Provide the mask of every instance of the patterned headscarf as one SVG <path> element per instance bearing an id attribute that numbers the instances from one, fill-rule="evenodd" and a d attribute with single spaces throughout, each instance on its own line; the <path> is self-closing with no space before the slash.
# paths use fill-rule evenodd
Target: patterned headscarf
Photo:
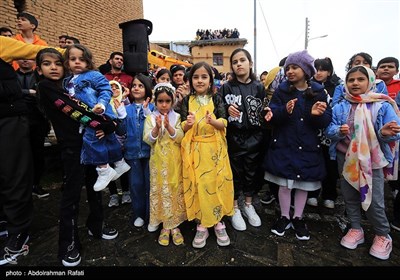
<path id="1" fill-rule="evenodd" d="M 360 95 L 354 95 L 350 94 L 346 84 L 346 92 L 345 99 L 353 103 L 358 103 L 354 116 L 354 133 L 345 156 L 345 162 L 343 168 L 343 176 L 347 182 L 360 192 L 362 206 L 364 210 L 368 209 L 371 203 L 372 197 L 372 170 L 383 168 L 389 164 L 382 151 L 375 131 L 372 116 L 376 115 L 367 108 L 367 103 L 388 101 L 399 116 L 399 111 L 397 106 L 393 99 L 386 95 L 373 92 L 376 80 L 374 72 L 371 69 L 364 66 L 356 66 L 366 69 L 369 83 L 367 92 Z"/>

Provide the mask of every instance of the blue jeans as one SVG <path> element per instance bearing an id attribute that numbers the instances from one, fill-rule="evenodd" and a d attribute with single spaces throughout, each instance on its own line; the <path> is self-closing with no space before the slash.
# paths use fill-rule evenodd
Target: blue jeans
<path id="1" fill-rule="evenodd" d="M 129 184 L 130 194 L 132 202 L 132 224 L 139 217 L 143 219 L 147 224 L 149 220 L 149 193 L 150 189 L 149 170 L 149 158 L 140 158 L 142 159 L 125 160 L 132 168 L 128 171 L 129 180 Z"/>

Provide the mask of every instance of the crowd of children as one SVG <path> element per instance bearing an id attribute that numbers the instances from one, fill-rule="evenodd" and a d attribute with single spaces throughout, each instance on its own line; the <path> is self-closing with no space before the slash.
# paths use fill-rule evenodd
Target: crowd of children
<path id="1" fill-rule="evenodd" d="M 278 189 L 275 195 L 279 202 L 279 214 L 271 229 L 272 233 L 282 237 L 287 229 L 294 228 L 296 239 L 309 240 L 311 236 L 304 217 L 306 203 L 317 206 L 320 189 L 324 207 L 335 208 L 337 178 L 344 198 L 349 227 L 339 243 L 345 248 L 354 249 L 366 239 L 360 222 L 363 210 L 372 225 L 375 235 L 369 253 L 378 259 L 387 260 L 393 249 L 390 228 L 400 230 L 400 208 L 399 181 L 397 176 L 400 132 L 400 113 L 397 105 L 400 83 L 392 77 L 398 74 L 399 62 L 390 56 L 379 61 L 376 74 L 372 70 L 372 57 L 362 52 L 351 57 L 344 82 L 334 74 L 332 61 L 328 58 L 315 60 L 306 50 L 289 54 L 280 67 L 265 73 L 265 82 L 260 82 L 253 71 L 252 57 L 247 50 L 238 47 L 230 56 L 231 78 L 215 88 L 213 67 L 202 61 L 187 69 L 180 65 L 158 69 L 153 81 L 144 73 L 136 73 L 131 77 L 122 71 L 124 54 L 114 51 L 109 58 L 110 70 L 104 75 L 97 71 L 90 50 L 77 42 L 63 49 L 48 48 L 45 44 L 26 44 L 0 35 L 0 84 L 12 83 L 16 99 L 7 102 L 20 104 L 20 114 L 27 114 L 26 106 L 34 108 L 42 119 L 38 143 L 43 143 L 48 118 L 53 125 L 61 150 L 65 182 L 60 203 L 59 248 L 58 256 L 64 266 L 77 266 L 81 261 L 81 244 L 77 233 L 80 193 L 85 179 L 90 212 L 86 223 L 89 235 L 104 239 L 115 239 L 119 232 L 104 223 L 100 192 L 125 173 L 122 203 L 131 203 L 131 225 L 138 228 L 146 226 L 149 233 L 160 229 L 158 244 L 168 247 L 170 240 L 179 247 L 186 240 L 179 228 L 184 221 L 196 221 L 196 231 L 191 243 L 194 248 L 203 248 L 209 236 L 209 228 L 213 228 L 218 246 L 229 246 L 231 241 L 224 223 L 229 220 L 235 230 L 243 231 L 248 228 L 243 216 L 252 227 L 261 227 L 261 219 L 253 204 L 253 199 L 265 181 Z M 11 263 L 26 251 L 32 205 L 29 190 L 5 196 L 1 214 L 7 224 L 9 237 L 0 264 Z M 19 168 L 20 184 L 26 187 L 38 186 L 42 164 L 35 161 L 35 174 L 28 168 L 32 163 L 25 135 L 30 131 L 23 118 L 9 110 L 2 110 L 0 121 L 10 126 L 8 132 L 18 127 L 20 141 L 15 144 L 0 142 L 14 151 L 17 143 L 26 154 L 20 157 L 26 165 Z M 18 23 L 29 43 L 39 40 L 32 34 L 39 24 L 31 14 L 20 13 Z M 394 219 L 391 225 L 385 212 L 384 181 L 389 179 L 395 195 Z M 36 56 L 37 84 L 28 83 L 27 74 L 32 72 Z M 110 196 L 109 207 L 119 205 L 116 189 Z M 32 59 L 18 61 L 16 75 L 9 63 L 18 59 Z M 10 210 L 16 197 L 22 202 L 18 209 Z M 2 166 L 0 176 L 10 176 L 10 169 Z M 10 158 L 7 162 L 14 167 L 16 161 Z M 9 190 L 18 188 L 14 181 Z M 244 196 L 244 204 L 240 203 L 239 197 Z M 16 51 L 11 55 L 9 47 Z M 11 82 L 5 76 L 14 77 Z"/>

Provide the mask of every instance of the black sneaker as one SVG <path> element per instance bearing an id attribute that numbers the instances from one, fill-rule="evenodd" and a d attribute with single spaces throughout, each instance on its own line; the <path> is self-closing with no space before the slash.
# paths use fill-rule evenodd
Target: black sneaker
<path id="1" fill-rule="evenodd" d="M 271 229 L 271 232 L 279 236 L 283 236 L 285 234 L 285 230 L 289 229 L 291 227 L 291 223 L 289 219 L 283 216 L 277 219 L 277 220 Z"/>
<path id="2" fill-rule="evenodd" d="M 400 231 L 400 221 L 399 221 L 395 219 L 390 223 L 390 226 L 394 229 L 398 231 Z"/>
<path id="3" fill-rule="evenodd" d="M 118 235 L 118 231 L 116 229 L 107 227 L 103 227 L 102 232 L 101 238 L 103 239 L 110 240 L 115 239 Z M 88 233 L 90 236 L 94 236 L 95 237 L 91 231 L 89 229 Z"/>
<path id="4" fill-rule="evenodd" d="M 266 192 L 264 196 L 260 200 L 261 203 L 267 205 L 271 204 L 271 203 L 276 200 L 275 199 L 274 195 L 268 192 Z"/>
<path id="5" fill-rule="evenodd" d="M 27 243 L 29 239 L 29 235 L 25 233 L 19 233 L 21 234 L 9 236 L 5 246 L 0 254 L 0 265 L 3 265 L 8 263 L 15 264 L 17 263 L 17 258 L 21 255 L 22 255 L 26 256 L 29 252 L 29 246 L 25 244 Z"/>
<path id="6" fill-rule="evenodd" d="M 39 186 L 33 186 L 32 194 L 38 196 L 36 197 L 41 198 L 48 197 L 49 196 L 49 192 L 48 192 L 44 190 Z"/>
<path id="7" fill-rule="evenodd" d="M 1 221 L 0 222 L 0 237 L 6 237 L 8 236 L 7 225 L 7 221 L 3 221 L 5 220 Z"/>
<path id="8" fill-rule="evenodd" d="M 71 267 L 79 265 L 81 261 L 81 258 L 79 250 L 76 248 L 75 248 L 71 251 L 67 252 L 67 253 L 62 260 L 62 264 L 67 267 Z"/>
<path id="9" fill-rule="evenodd" d="M 308 229 L 306 224 L 303 219 L 301 219 L 298 217 L 295 218 L 291 220 L 292 224 L 292 228 L 294 229 L 296 234 L 296 238 L 300 240 L 309 240 L 310 238 L 309 230 Z"/>

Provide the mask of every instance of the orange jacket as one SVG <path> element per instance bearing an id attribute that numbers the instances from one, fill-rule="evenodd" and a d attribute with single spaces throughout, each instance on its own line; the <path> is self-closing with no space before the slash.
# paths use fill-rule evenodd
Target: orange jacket
<path id="1" fill-rule="evenodd" d="M 39 35 L 34 34 L 34 41 L 31 43 L 34 45 L 48 46 L 48 44 L 38 36 Z M 22 42 L 26 43 L 23 37 L 22 38 L 22 34 L 18 34 L 13 38 L 15 39 Z M 18 63 L 15 61 L 13 61 L 13 66 L 14 70 L 17 70 L 19 67 Z"/>

